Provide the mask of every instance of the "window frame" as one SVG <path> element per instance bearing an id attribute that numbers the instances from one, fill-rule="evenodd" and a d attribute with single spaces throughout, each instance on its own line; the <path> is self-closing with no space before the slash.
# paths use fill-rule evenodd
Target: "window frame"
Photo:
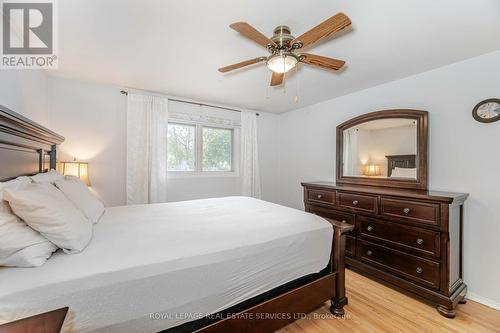
<path id="1" fill-rule="evenodd" d="M 195 141 L 194 145 L 195 149 L 195 170 L 189 171 L 181 171 L 167 170 L 168 176 L 170 178 L 194 178 L 198 177 L 202 178 L 229 177 L 239 177 L 239 156 L 240 130 L 240 126 L 211 123 L 177 119 L 169 119 L 168 124 L 178 125 L 195 126 Z M 231 171 L 203 171 L 203 128 L 223 129 L 231 131 Z"/>

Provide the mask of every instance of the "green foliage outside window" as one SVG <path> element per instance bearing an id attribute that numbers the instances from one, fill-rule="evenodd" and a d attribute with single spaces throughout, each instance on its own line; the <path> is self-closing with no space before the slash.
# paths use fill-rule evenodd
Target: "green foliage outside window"
<path id="1" fill-rule="evenodd" d="M 168 128 L 168 171 L 232 171 L 232 158 L 233 130 L 222 128 L 204 127 L 193 125 L 169 123 Z M 201 152 L 197 153 L 197 140 L 202 140 Z M 203 159 L 197 163 L 197 156 Z M 197 139 L 197 132 L 202 137 Z"/>
<path id="2" fill-rule="evenodd" d="M 203 127 L 203 171 L 231 171 L 232 167 L 231 165 L 232 159 L 232 131 L 227 129 Z"/>
<path id="3" fill-rule="evenodd" d="M 195 171 L 195 126 L 178 124 L 168 124 L 168 171 Z"/>

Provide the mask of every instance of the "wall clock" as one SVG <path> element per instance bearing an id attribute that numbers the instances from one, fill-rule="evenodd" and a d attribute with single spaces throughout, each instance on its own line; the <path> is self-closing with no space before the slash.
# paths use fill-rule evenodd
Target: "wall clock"
<path id="1" fill-rule="evenodd" d="M 487 99 L 477 104 L 474 108 L 472 112 L 474 119 L 480 122 L 487 123 L 494 122 L 500 120 L 500 99 L 491 98 L 493 99 Z"/>

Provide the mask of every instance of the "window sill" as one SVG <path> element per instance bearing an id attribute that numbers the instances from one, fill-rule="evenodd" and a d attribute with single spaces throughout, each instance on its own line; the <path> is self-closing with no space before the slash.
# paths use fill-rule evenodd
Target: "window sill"
<path id="1" fill-rule="evenodd" d="M 239 173 L 237 172 L 219 172 L 215 171 L 211 172 L 194 172 L 196 171 L 190 172 L 189 171 L 183 172 L 179 172 L 171 171 L 173 172 L 168 172 L 167 177 L 168 178 L 172 179 L 193 178 L 235 178 L 240 177 Z"/>

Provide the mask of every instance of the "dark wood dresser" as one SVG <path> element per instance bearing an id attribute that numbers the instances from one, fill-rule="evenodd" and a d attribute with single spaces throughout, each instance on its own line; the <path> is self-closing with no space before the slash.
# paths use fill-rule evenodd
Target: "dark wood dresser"
<path id="1" fill-rule="evenodd" d="M 462 279 L 462 242 L 463 204 L 469 194 L 358 185 L 342 185 L 326 182 L 303 183 L 305 210 L 323 217 L 355 225 L 353 233 L 347 238 L 346 253 L 346 266 L 377 280 L 435 304 L 440 314 L 451 318 L 455 316 L 454 309 L 459 302 L 464 302 L 466 287 Z"/>

